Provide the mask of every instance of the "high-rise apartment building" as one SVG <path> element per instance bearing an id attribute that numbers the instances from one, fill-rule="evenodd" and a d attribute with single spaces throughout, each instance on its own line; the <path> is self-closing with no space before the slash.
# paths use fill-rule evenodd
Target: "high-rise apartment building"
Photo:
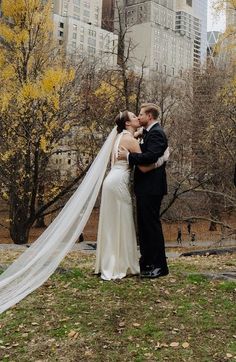
<path id="1" fill-rule="evenodd" d="M 102 0 L 54 0 L 53 5 L 53 16 L 56 36 L 60 44 L 64 44 L 67 52 L 73 54 L 81 54 L 91 59 L 95 58 L 100 58 L 102 62 L 110 66 L 115 66 L 117 62 L 117 57 L 114 50 L 117 45 L 117 35 L 101 27 L 102 21 Z"/>
<path id="2" fill-rule="evenodd" d="M 162 72 L 167 75 L 174 76 L 182 75 L 183 70 L 192 68 L 192 40 L 185 35 L 183 36 L 178 33 L 175 28 L 176 14 L 173 0 L 150 0 L 145 2 L 137 0 L 127 0 L 125 3 L 125 16 L 127 29 L 126 40 L 128 43 L 131 38 L 133 45 L 133 55 L 132 60 L 135 66 L 140 67 L 143 62 L 149 72 Z"/>
<path id="3" fill-rule="evenodd" d="M 123 13 L 120 18 L 127 30 L 126 37 L 126 44 L 133 43 L 133 49 L 132 60 L 134 67 L 140 67 L 143 62 L 149 71 L 160 71 L 171 76 L 179 76 L 185 70 L 199 67 L 206 57 L 207 39 L 207 0 L 114 0 L 109 2 L 104 0 L 103 4 L 108 12 L 108 7 L 112 2 L 115 9 L 114 14 L 115 32 L 120 27 L 117 25 L 118 17 L 118 12 L 116 8 L 118 6 L 119 10 L 123 9 Z"/>
<path id="4" fill-rule="evenodd" d="M 194 67 L 198 66 L 206 60 L 207 44 L 207 0 L 176 0 L 175 8 L 176 12 L 176 31 L 180 31 L 181 34 L 185 34 L 192 39 L 193 45 L 193 61 Z"/>
<path id="5" fill-rule="evenodd" d="M 207 16 L 208 4 L 208 0 L 192 0 L 193 9 L 193 13 L 195 17 L 199 19 L 201 24 L 201 60 L 202 64 L 206 59 L 207 47 Z M 188 0 L 186 0 L 187 3 Z"/>

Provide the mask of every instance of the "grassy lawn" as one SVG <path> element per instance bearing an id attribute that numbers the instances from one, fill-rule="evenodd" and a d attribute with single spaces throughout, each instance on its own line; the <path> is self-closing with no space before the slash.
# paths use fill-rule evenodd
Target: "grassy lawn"
<path id="1" fill-rule="evenodd" d="M 106 282 L 93 275 L 94 255 L 73 252 L 68 255 L 61 266 L 61 272 L 55 273 L 44 285 L 13 308 L 0 315 L 0 360 L 4 362 L 55 361 L 77 362 L 86 361 L 139 361 L 172 361 L 211 362 L 236 361 L 236 347 L 235 298 L 236 284 L 232 281 L 210 280 L 200 273 L 236 269 L 235 255 L 186 258 L 170 261 L 170 273 L 168 277 L 151 280 L 140 280 L 137 276 L 113 282 Z M 18 254 L 15 252 L 1 253 L 0 264 L 8 263 Z"/>

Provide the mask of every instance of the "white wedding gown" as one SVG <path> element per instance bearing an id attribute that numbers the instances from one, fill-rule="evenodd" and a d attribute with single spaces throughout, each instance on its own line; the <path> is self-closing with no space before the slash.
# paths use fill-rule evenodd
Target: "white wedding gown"
<path id="1" fill-rule="evenodd" d="M 127 161 L 120 161 L 116 160 L 116 156 L 121 138 L 128 131 L 124 131 L 118 135 L 112 153 L 112 165 L 111 170 L 104 181 L 102 189 L 102 196 L 99 221 L 95 273 L 101 273 L 101 278 L 105 280 L 120 279 L 129 274 L 138 274 L 140 271 L 138 259 L 139 259 L 133 215 L 132 201 L 129 189 L 130 169 Z"/>

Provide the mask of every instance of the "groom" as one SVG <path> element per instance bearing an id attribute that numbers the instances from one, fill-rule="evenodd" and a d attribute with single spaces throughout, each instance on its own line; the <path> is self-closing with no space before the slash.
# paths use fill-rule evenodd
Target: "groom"
<path id="1" fill-rule="evenodd" d="M 137 211 L 137 219 L 141 258 L 140 259 L 140 274 L 142 278 L 156 278 L 167 275 L 169 273 L 166 260 L 164 240 L 160 218 L 160 208 L 163 197 L 167 192 L 165 164 L 147 173 L 142 173 L 136 166 L 134 176 L 134 191 L 136 195 Z M 159 157 L 163 156 L 164 152 L 168 146 L 166 135 L 157 120 L 159 115 L 159 110 L 157 106 L 151 103 L 146 103 L 141 105 L 140 113 L 138 117 L 140 126 L 143 126 L 143 143 L 140 144 L 142 153 L 129 153 L 127 149 L 119 150 L 118 159 L 128 159 L 129 165 L 146 165 L 155 163 Z"/>

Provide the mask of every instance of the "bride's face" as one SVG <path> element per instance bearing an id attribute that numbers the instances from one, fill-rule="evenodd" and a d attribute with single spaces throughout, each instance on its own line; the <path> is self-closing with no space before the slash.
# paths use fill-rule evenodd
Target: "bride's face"
<path id="1" fill-rule="evenodd" d="M 129 116 L 130 123 L 129 125 L 135 130 L 137 130 L 140 126 L 140 124 L 138 118 L 134 113 L 130 112 L 128 112 L 128 116 Z"/>

